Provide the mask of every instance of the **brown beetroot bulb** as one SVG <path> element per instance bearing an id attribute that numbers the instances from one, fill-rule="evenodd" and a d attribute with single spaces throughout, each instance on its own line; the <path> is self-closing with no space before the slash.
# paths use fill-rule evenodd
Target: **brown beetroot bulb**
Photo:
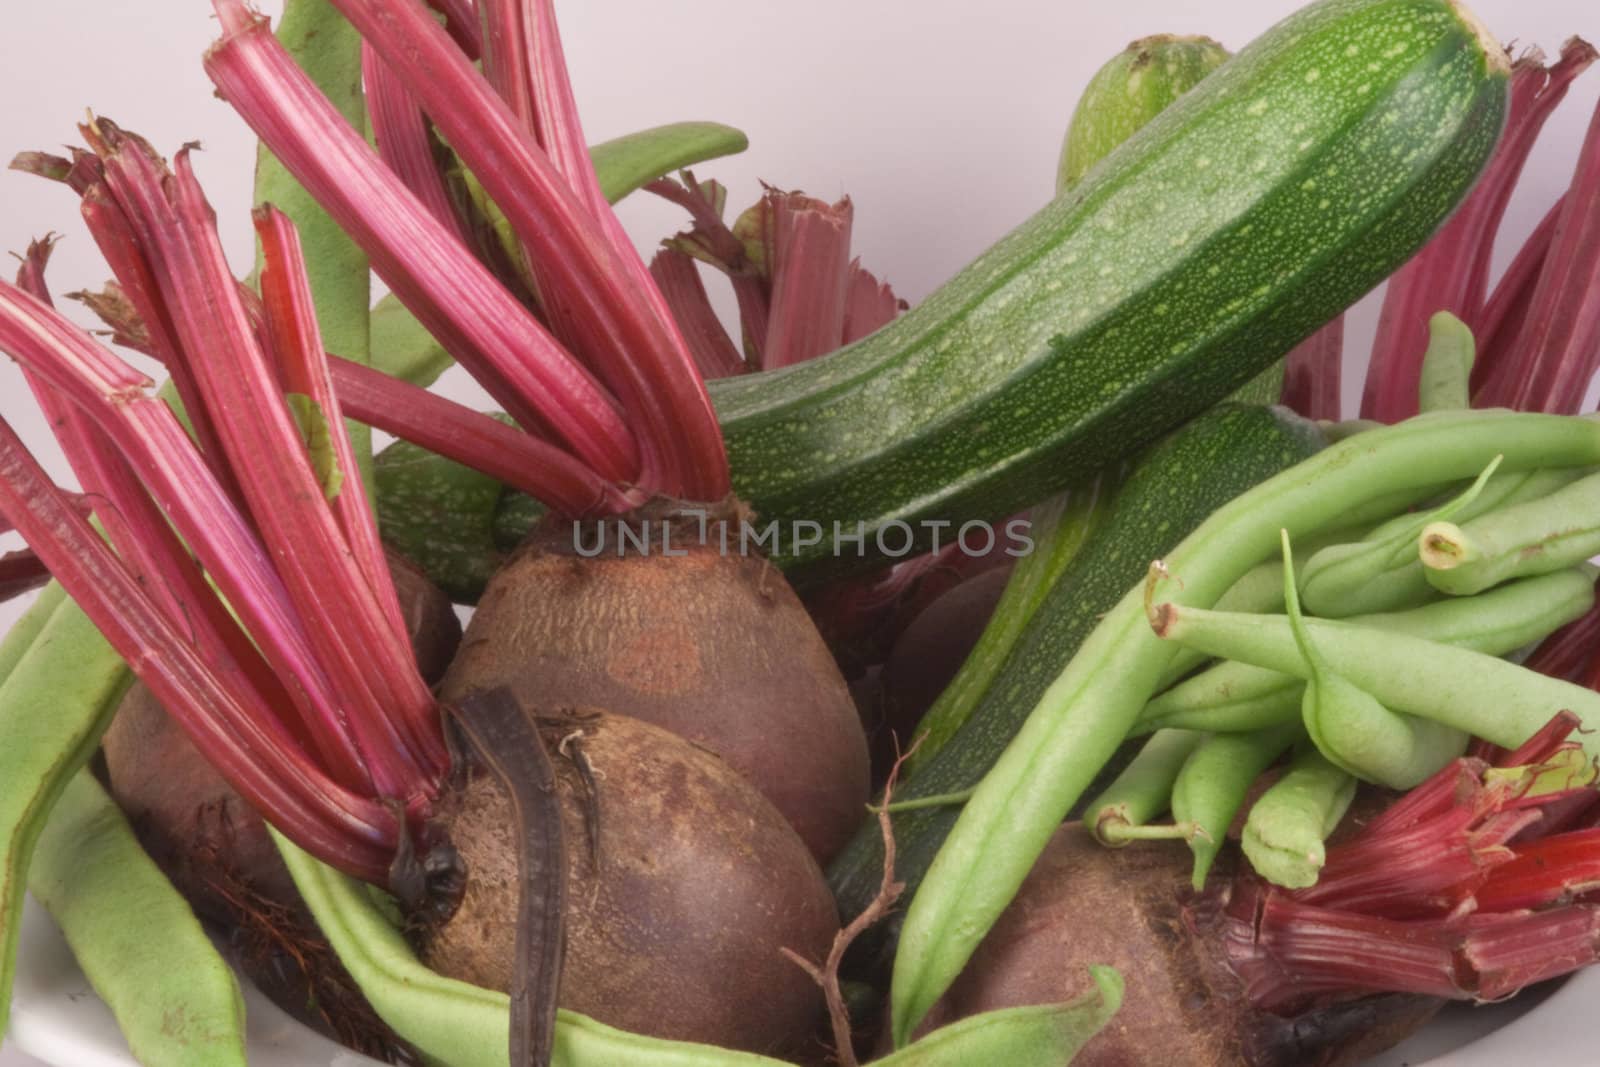
<path id="1" fill-rule="evenodd" d="M 838 928 L 837 913 L 819 868 L 795 832 L 766 800 L 720 759 L 661 729 L 627 717 L 607 714 L 578 720 L 570 729 L 582 733 L 555 754 L 568 865 L 565 960 L 559 1004 L 630 1032 L 763 1052 L 795 1051 L 808 1046 L 824 1009 L 818 988 L 779 951 L 786 947 L 813 961 L 823 959 Z M 517 860 L 509 801 L 494 779 L 474 776 L 442 823 L 468 871 L 464 892 L 454 917 L 423 936 L 422 959 L 440 972 L 489 988 L 507 990 L 512 972 Z M 580 752 L 594 770 L 592 797 L 575 761 Z M 590 815 L 598 818 L 598 836 L 590 838 Z"/>
<path id="2" fill-rule="evenodd" d="M 586 559 L 575 551 L 572 527 L 563 521 L 540 526 L 494 576 L 482 596 L 440 692 L 445 700 L 458 699 L 475 690 L 506 686 L 531 709 L 597 706 L 660 726 L 714 752 L 757 787 L 791 823 L 821 863 L 831 858 L 860 824 L 869 793 L 869 770 L 865 735 L 844 679 L 798 599 L 777 570 L 762 559 L 738 555 L 736 532 L 725 555 L 714 527 L 703 545 L 696 522 L 685 523 L 672 538 L 672 557 L 660 551 L 662 520 L 651 519 L 652 551 L 616 555 L 616 523 L 608 523 L 605 554 Z"/>
<path id="3" fill-rule="evenodd" d="M 110 791 L 136 829 L 146 849 L 201 915 L 223 924 L 237 921 L 240 895 L 245 892 L 267 903 L 283 905 L 298 901 L 298 894 L 260 816 L 234 791 L 200 754 L 189 738 L 141 682 L 127 692 L 102 742 Z M 409 562 L 390 552 L 389 565 L 421 674 L 431 682 L 442 675 L 460 641 L 461 627 L 449 599 Z"/>
<path id="4" fill-rule="evenodd" d="M 1332 1067 L 1356 1063 L 1398 1043 L 1429 1020 L 1442 1002 L 1434 998 L 1404 995 L 1374 996 L 1316 1008 L 1288 1018 L 1252 1009 L 1224 956 L 1216 896 L 1195 901 L 1186 889 L 1193 859 L 1181 844 L 1106 849 L 1094 842 L 1080 824 L 1070 823 L 1057 832 L 1007 911 L 1003 913 L 937 1011 L 941 1023 L 1003 1007 L 1066 1001 L 1088 988 L 1087 965 L 1107 964 L 1121 972 L 1127 985 L 1122 1009 L 1073 1061 L 1075 1067 L 1130 1067 L 1177 1060 L 1194 1067 Z M 1231 872 L 1221 869 L 1237 855 L 1228 849 L 1211 883 L 1225 886 Z"/>

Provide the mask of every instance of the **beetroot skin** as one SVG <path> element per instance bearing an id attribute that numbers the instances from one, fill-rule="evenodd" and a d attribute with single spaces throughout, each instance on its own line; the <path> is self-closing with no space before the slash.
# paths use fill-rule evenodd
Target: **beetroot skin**
<path id="1" fill-rule="evenodd" d="M 824 957 L 838 929 L 837 913 L 820 870 L 794 831 L 766 800 L 718 758 L 650 724 L 618 715 L 590 715 L 556 730 L 565 741 L 555 755 L 568 867 L 565 958 L 559 1004 L 628 1031 L 761 1052 L 797 1051 L 808 1044 L 822 1013 L 821 994 L 810 978 L 779 952 L 786 947 L 813 961 Z M 475 775 L 440 821 L 466 866 L 465 890 L 455 915 L 422 936 L 422 958 L 440 973 L 505 991 L 512 978 L 517 877 L 516 836 L 509 800 L 494 778 Z M 579 770 L 580 757 L 592 767 L 593 793 Z"/>
<path id="2" fill-rule="evenodd" d="M 441 689 L 444 701 L 458 699 L 475 690 L 506 686 L 529 708 L 600 707 L 656 725 L 709 749 L 746 777 L 791 823 L 821 863 L 832 857 L 858 826 L 868 799 L 869 769 L 864 732 L 846 684 L 801 604 L 777 570 L 761 559 L 721 554 L 715 542 L 702 546 L 690 531 L 674 541 L 687 555 L 577 556 L 571 526 L 557 522 L 537 530 L 490 581 Z"/>

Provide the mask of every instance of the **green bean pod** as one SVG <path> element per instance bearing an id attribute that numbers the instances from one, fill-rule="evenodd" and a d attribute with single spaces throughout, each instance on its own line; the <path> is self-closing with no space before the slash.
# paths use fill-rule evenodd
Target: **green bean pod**
<path id="1" fill-rule="evenodd" d="M 1468 488 L 1442 506 L 1425 515 L 1402 516 L 1382 525 L 1361 541 L 1330 546 L 1319 551 L 1306 563 L 1299 583 L 1300 593 L 1311 610 L 1322 617 L 1339 617 L 1416 606 L 1435 597 L 1416 558 L 1416 538 L 1429 523 L 1448 518 L 1471 506 L 1492 478 L 1499 461 L 1494 459 Z"/>
<path id="2" fill-rule="evenodd" d="M 1122 847 L 1136 840 L 1154 837 L 1193 837 L 1192 827 L 1150 827 L 1149 822 L 1170 808 L 1174 784 L 1192 754 L 1207 738 L 1205 734 L 1186 730 L 1161 730 L 1152 735 L 1131 762 L 1102 793 L 1087 805 L 1084 823 L 1098 841 L 1112 847 Z"/>
<path id="3" fill-rule="evenodd" d="M 1344 621 L 1382 630 L 1409 634 L 1496 656 L 1504 656 L 1532 644 L 1586 613 L 1594 604 L 1594 575 L 1586 566 L 1513 582 L 1474 597 L 1447 599 L 1407 611 L 1357 616 Z M 1304 682 L 1298 677 L 1227 659 L 1156 696 L 1141 713 L 1135 733 L 1147 733 L 1158 729 L 1177 728 L 1230 732 L 1257 729 L 1289 721 L 1300 713 Z M 1204 658 L 1202 653 L 1186 649 L 1189 657 Z M 1279 576 L 1281 601 L 1281 565 L 1273 565 Z"/>
<path id="4" fill-rule="evenodd" d="M 1286 773 L 1259 797 L 1247 815 L 1240 846 L 1256 872 L 1270 883 L 1292 889 L 1314 886 L 1326 858 L 1325 841 L 1339 823 L 1355 794 L 1357 779 L 1328 761 L 1314 745 L 1301 745 Z"/>
<path id="5" fill-rule="evenodd" d="M 1203 740 L 1184 763 L 1172 787 L 1171 808 L 1175 821 L 1195 827 L 1187 839 L 1195 859 L 1191 883 L 1196 891 L 1203 889 L 1209 871 L 1226 841 L 1227 830 L 1244 805 L 1253 782 L 1304 734 L 1299 724 L 1295 723 L 1250 733 L 1210 735 Z"/>
<path id="6" fill-rule="evenodd" d="M 1447 311 L 1439 311 L 1429 321 L 1430 340 L 1422 363 L 1419 386 L 1419 410 L 1423 412 L 1466 409 L 1471 407 L 1469 381 L 1476 354 L 1476 342 L 1471 329 L 1456 316 Z"/>
<path id="7" fill-rule="evenodd" d="M 1094 988 L 1067 1004 L 1009 1008 L 976 1015 L 937 1029 L 906 1047 L 873 1062 L 873 1067 L 968 1067 L 973 1064 L 990 1064 L 1023 1067 L 1056 1067 L 1070 1063 L 1079 1050 L 1111 1020 L 1121 1005 L 1125 983 L 1116 969 L 1093 965 L 1089 969 Z"/>
<path id="8" fill-rule="evenodd" d="M 1543 498 L 1564 488 L 1586 473 L 1580 469 L 1549 469 L 1496 474 L 1469 488 L 1428 515 L 1403 514 L 1369 532 L 1360 542 L 1329 547 L 1314 553 L 1303 568 L 1300 586 L 1302 598 L 1312 613 L 1329 619 L 1392 611 L 1417 606 L 1437 597 L 1417 553 L 1418 540 L 1430 523 L 1448 519 L 1463 521 Z"/>
<path id="9" fill-rule="evenodd" d="M 38 840 L 28 878 L 30 891 L 53 917 L 94 990 L 110 1008 L 136 1060 L 146 1067 L 243 1067 L 247 1062 L 243 1003 L 235 974 L 213 945 L 188 904 L 145 853 L 122 812 L 87 771 L 78 772 L 67 785 Z"/>
<path id="10" fill-rule="evenodd" d="M 21 654 L 12 651 L 13 643 L 25 643 L 33 621 L 7 637 L 5 656 L 15 664 L 0 687 L 0 772 L 0 1037 L 6 1030 L 25 883 L 34 848 L 54 804 L 72 778 L 89 760 L 132 678 L 120 658 L 75 603 L 63 597 Z"/>
<path id="11" fill-rule="evenodd" d="M 1170 660 L 1173 648 L 1149 631 L 1142 588 L 1133 588 L 1100 622 L 1039 703 L 968 802 L 907 910 L 894 967 L 891 1026 L 901 1044 L 960 972 L 974 949 L 1013 896 L 1055 829 L 1126 736 Z M 1354 508 L 1415 489 L 1421 496 L 1478 474 L 1499 453 L 1507 471 L 1600 464 L 1600 425 L 1588 419 L 1497 411 L 1433 413 L 1363 434 L 1331 447 L 1222 506 L 1167 557 L 1185 583 L 1173 596 L 1178 605 L 1210 605 L 1245 573 L 1278 550 L 1280 528 L 1299 536 L 1345 524 Z"/>
<path id="12" fill-rule="evenodd" d="M 1516 748 L 1564 708 L 1580 716 L 1586 731 L 1577 735 L 1587 753 L 1600 758 L 1600 693 L 1534 672 L 1499 658 L 1410 635 L 1381 631 L 1339 620 L 1305 619 L 1305 628 L 1321 656 L 1337 674 L 1387 708 L 1461 730 L 1504 747 Z M 1309 679 L 1311 672 L 1285 617 L 1249 616 L 1212 612 L 1171 603 L 1159 606 L 1158 627 L 1170 639 L 1219 655 Z"/>
<path id="13" fill-rule="evenodd" d="M 1282 562 L 1277 560 L 1268 560 L 1247 571 L 1216 603 L 1216 609 L 1249 613 L 1265 613 L 1282 611 L 1283 605 Z M 1343 528 L 1309 537 L 1295 547 L 1297 562 L 1326 546 L 1349 542 L 1366 528 L 1364 523 L 1353 529 Z M 1190 674 L 1208 658 L 1189 649 L 1182 649 L 1173 658 L 1161 678 L 1158 688 L 1161 692 Z M 1384 510 L 1382 517 L 1387 518 L 1393 510 Z M 1410 500 L 1397 505 L 1406 508 Z"/>
<path id="14" fill-rule="evenodd" d="M 1469 596 L 1513 578 L 1546 573 L 1581 563 L 1600 553 L 1600 475 L 1589 475 L 1547 496 L 1490 513 L 1459 525 L 1447 522 L 1432 523 L 1422 532 L 1419 543 L 1420 560 L 1430 586 L 1453 596 Z"/>
<path id="15" fill-rule="evenodd" d="M 1464 752 L 1471 738 L 1451 726 L 1392 712 L 1369 694 L 1347 680 L 1325 660 L 1306 627 L 1297 596 L 1289 534 L 1282 532 L 1286 608 L 1290 631 L 1310 671 L 1302 702 L 1302 722 L 1318 749 L 1331 762 L 1350 773 L 1395 789 L 1409 789 L 1420 784 Z"/>

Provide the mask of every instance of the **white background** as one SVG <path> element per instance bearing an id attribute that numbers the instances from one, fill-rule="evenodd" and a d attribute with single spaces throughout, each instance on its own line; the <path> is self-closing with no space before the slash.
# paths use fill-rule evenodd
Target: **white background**
<path id="1" fill-rule="evenodd" d="M 758 179 L 832 198 L 848 192 L 856 206 L 855 249 L 869 268 L 887 277 L 903 297 L 916 301 L 1049 198 L 1061 133 L 1077 95 L 1095 67 L 1133 38 L 1157 32 L 1207 33 L 1234 49 L 1298 6 L 1297 0 L 1135 0 L 1091 4 L 1076 0 L 802 0 L 590 0 L 561 7 L 567 50 L 591 142 L 669 120 L 714 119 L 745 128 L 753 143 L 747 155 L 699 169 L 730 184 L 735 210 L 755 199 Z M 241 273 L 249 267 L 252 137 L 212 94 L 199 62 L 217 27 L 205 0 L 0 0 L 0 157 L 29 147 L 50 150 L 75 139 L 74 125 L 89 107 L 150 138 L 163 152 L 199 139 L 198 170 L 218 211 L 231 258 Z M 0 250 L 22 250 L 29 239 L 52 230 L 65 234 L 50 274 L 56 293 L 100 285 L 107 273 L 79 223 L 72 195 L 40 179 L 0 172 Z M 1552 121 L 1518 192 L 1500 252 L 1501 263 L 1570 180 L 1573 159 L 1600 88 L 1600 71 L 1590 71 Z M 1501 37 L 1551 52 L 1573 32 L 1600 39 L 1600 10 L 1592 0 L 1476 0 L 1474 7 Z M 623 206 L 623 218 L 644 249 L 682 225 L 681 212 L 641 194 Z M 0 412 L 46 454 L 46 441 L 13 365 L 0 365 Z M 1352 326 L 1346 366 L 1358 367 L 1371 338 L 1375 303 L 1369 299 Z M 1347 369 L 1346 413 L 1359 395 L 1359 377 Z M 4 1050 L 0 1067 L 28 1062 Z"/>

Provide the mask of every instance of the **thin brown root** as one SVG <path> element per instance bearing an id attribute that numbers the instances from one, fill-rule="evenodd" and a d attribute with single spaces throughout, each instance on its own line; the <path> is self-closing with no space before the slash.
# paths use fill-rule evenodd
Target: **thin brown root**
<path id="1" fill-rule="evenodd" d="M 898 753 L 884 786 L 882 802 L 876 812 L 884 844 L 883 874 L 878 892 L 868 906 L 837 934 L 825 962 L 820 967 L 787 948 L 780 949 L 784 955 L 809 975 L 823 991 L 828 1009 L 839 1064 L 843 1067 L 860 1067 L 855 1053 L 853 1030 L 839 976 L 843 960 L 850 946 L 867 930 L 888 916 L 905 889 L 905 883 L 894 880 L 895 846 L 891 813 L 893 792 L 900 769 L 921 744 L 920 738 L 907 751 Z"/>

